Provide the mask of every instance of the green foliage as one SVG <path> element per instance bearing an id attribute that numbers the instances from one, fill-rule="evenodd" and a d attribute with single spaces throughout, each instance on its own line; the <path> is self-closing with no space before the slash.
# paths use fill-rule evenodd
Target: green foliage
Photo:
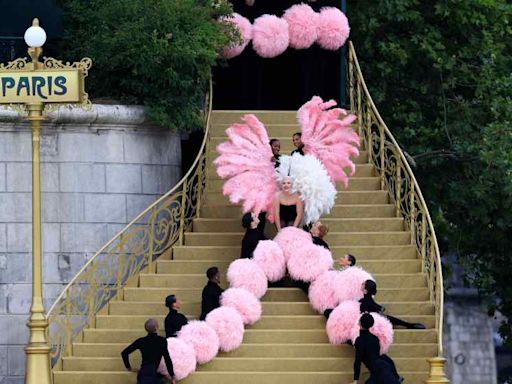
<path id="1" fill-rule="evenodd" d="M 512 137 L 512 4 L 506 0 L 438 0 L 434 1 L 402 0 L 375 1 L 369 0 L 353 0 L 348 7 L 353 39 L 360 58 L 367 83 L 381 113 L 401 144 L 415 159 L 422 189 L 434 218 L 439 237 L 447 252 L 456 252 L 466 271 L 467 283 L 474 285 L 487 297 L 498 298 L 492 304 L 510 319 L 502 324 L 501 333 L 512 344 L 512 285 L 509 278 L 512 262 Z"/>
<path id="2" fill-rule="evenodd" d="M 208 85 L 211 68 L 215 63 L 220 49 L 234 39 L 234 32 L 215 21 L 216 17 L 231 13 L 231 6 L 224 0 L 61 0 L 65 13 L 65 28 L 67 35 L 65 46 L 68 55 L 76 59 L 86 56 L 93 58 L 94 64 L 87 82 L 92 97 L 115 99 L 127 103 L 142 104 L 148 108 L 149 117 L 156 122 L 173 130 L 190 131 L 201 127 L 200 112 Z"/>

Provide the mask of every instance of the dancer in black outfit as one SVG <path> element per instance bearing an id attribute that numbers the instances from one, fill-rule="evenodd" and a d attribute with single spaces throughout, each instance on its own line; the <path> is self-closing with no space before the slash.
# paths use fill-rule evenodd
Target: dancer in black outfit
<path id="1" fill-rule="evenodd" d="M 362 285 L 362 291 L 364 296 L 360 301 L 360 309 L 361 313 L 366 312 L 376 312 L 388 318 L 387 319 L 391 322 L 393 326 L 401 326 L 410 329 L 425 329 L 425 326 L 421 323 L 410 323 L 392 316 L 388 315 L 384 313 L 385 308 L 374 301 L 373 297 L 377 292 L 377 287 L 376 283 L 372 280 L 366 280 Z"/>
<path id="2" fill-rule="evenodd" d="M 246 232 L 242 240 L 241 253 L 241 258 L 251 258 L 254 251 L 257 245 L 260 240 L 266 240 L 264 233 L 266 218 L 266 214 L 267 213 L 263 212 L 256 216 L 251 213 L 246 213 L 242 218 L 242 224 L 245 229 L 246 227 Z"/>
<path id="3" fill-rule="evenodd" d="M 202 294 L 202 299 L 201 314 L 198 320 L 205 320 L 208 313 L 217 308 L 220 307 L 220 297 L 223 293 L 223 289 L 219 286 L 220 282 L 220 270 L 216 267 L 211 267 L 206 271 L 206 275 L 208 279 L 208 283 L 206 285 L 203 289 Z"/>
<path id="4" fill-rule="evenodd" d="M 280 154 L 280 140 L 274 138 L 269 141 L 269 144 L 271 147 L 272 152 L 273 156 L 271 160 L 274 164 L 274 168 L 278 168 L 280 164 L 279 160 Z"/>
<path id="5" fill-rule="evenodd" d="M 165 319 L 165 328 L 166 338 L 171 337 L 176 337 L 181 328 L 188 323 L 188 319 L 182 314 L 177 312 L 181 307 L 181 301 L 174 295 L 170 295 L 166 297 L 165 304 L 169 309 L 169 312 Z"/>
<path id="6" fill-rule="evenodd" d="M 361 328 L 359 337 L 355 340 L 354 380 L 352 384 L 357 384 L 360 376 L 361 363 L 365 364 L 370 372 L 370 377 L 366 380 L 365 384 L 399 384 L 404 380 L 398 374 L 393 360 L 385 354 L 380 355 L 380 344 L 378 338 L 368 331 L 374 324 L 374 318 L 368 313 L 364 313 L 360 319 L 360 326 Z"/>
<path id="7" fill-rule="evenodd" d="M 291 152 L 292 157 L 295 153 L 297 153 L 303 156 L 305 155 L 303 151 L 304 149 L 304 144 L 303 144 L 301 139 L 302 137 L 302 133 L 300 132 L 299 132 L 294 133 L 292 137 L 293 145 L 297 148 Z"/>
<path id="8" fill-rule="evenodd" d="M 317 245 L 319 245 L 329 250 L 330 249 L 328 245 L 323 239 L 327 234 L 329 230 L 328 225 L 324 224 L 319 221 L 316 221 L 312 226 L 310 232 L 312 236 L 313 243 Z"/>
<path id="9" fill-rule="evenodd" d="M 138 339 L 122 351 L 121 355 L 125 366 L 128 371 L 133 371 L 129 361 L 129 355 L 139 349 L 142 356 L 141 366 L 137 376 L 137 384 L 160 384 L 162 376 L 157 371 L 163 356 L 168 373 L 165 377 L 169 383 L 175 383 L 174 377 L 173 365 L 168 352 L 167 343 L 166 339 L 157 335 L 158 323 L 155 319 L 150 319 L 145 322 L 145 328 L 148 333 L 147 336 Z"/>

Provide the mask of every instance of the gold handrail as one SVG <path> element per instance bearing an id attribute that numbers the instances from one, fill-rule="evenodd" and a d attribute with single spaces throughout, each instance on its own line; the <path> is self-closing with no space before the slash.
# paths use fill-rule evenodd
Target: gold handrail
<path id="1" fill-rule="evenodd" d="M 206 179 L 207 164 L 213 91 L 211 78 L 203 110 L 203 120 L 205 127 L 204 137 L 198 155 L 189 170 L 173 188 L 149 206 L 137 216 L 99 250 L 79 271 L 56 299 L 48 312 L 49 330 L 49 341 L 52 347 L 52 368 L 64 357 L 70 355 L 72 342 L 82 334 L 83 329 L 94 324 L 96 314 L 112 299 L 118 297 L 124 287 L 143 270 L 153 271 L 153 261 L 176 243 L 183 244 L 184 233 L 191 225 L 194 218 L 198 216 Z"/>
<path id="2" fill-rule="evenodd" d="M 349 59 L 348 81 L 351 109 L 358 117 L 359 132 L 364 148 L 368 151 L 369 161 L 374 164 L 381 178 L 381 187 L 389 189 L 390 195 L 396 206 L 396 216 L 403 216 L 406 224 L 411 233 L 411 243 L 415 245 L 422 260 L 422 270 L 427 276 L 431 299 L 435 304 L 436 323 L 438 342 L 438 358 L 443 356 L 442 338 L 443 334 L 443 312 L 444 294 L 441 259 L 435 232 L 428 209 L 416 179 L 408 162 L 400 147 L 381 117 L 374 103 L 366 85 L 356 54 L 353 43 L 349 42 Z"/>

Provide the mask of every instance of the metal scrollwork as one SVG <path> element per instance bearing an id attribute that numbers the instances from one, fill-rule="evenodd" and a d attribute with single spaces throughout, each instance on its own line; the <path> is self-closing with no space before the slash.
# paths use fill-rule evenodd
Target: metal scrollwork
<path id="1" fill-rule="evenodd" d="M 176 186 L 140 214 L 91 258 L 67 286 L 54 303 L 48 313 L 49 327 L 49 340 L 52 347 L 52 367 L 59 363 L 62 357 L 69 355 L 72 342 L 80 335 L 84 328 L 94 324 L 96 314 L 125 287 L 129 280 L 144 270 L 152 271 L 151 266 L 156 259 L 178 242 L 184 231 L 190 227 L 194 219 L 198 214 L 206 179 L 206 158 L 208 150 L 209 129 L 211 110 L 211 81 L 210 89 L 203 112 L 205 127 L 205 133 L 201 149 L 192 166 L 187 173 Z M 53 68 L 67 65 L 55 59 L 44 63 Z M 84 59 L 80 65 L 87 71 L 91 63 Z"/>
<path id="2" fill-rule="evenodd" d="M 431 300 L 435 303 L 436 317 L 436 327 L 438 331 L 438 355 L 442 357 L 443 313 L 443 289 L 442 266 L 437 240 L 428 209 L 413 173 L 400 147 L 380 116 L 367 88 L 360 68 L 353 44 L 349 42 L 348 80 L 348 91 L 350 95 L 351 110 L 358 116 L 359 130 L 362 145 L 368 152 L 369 159 L 375 166 L 377 171 L 381 178 L 381 186 L 388 190 L 391 198 L 396 207 L 397 215 L 401 215 L 404 219 L 407 229 L 411 231 L 411 244 L 415 245 L 422 262 L 422 270 L 426 275 L 430 292 Z"/>

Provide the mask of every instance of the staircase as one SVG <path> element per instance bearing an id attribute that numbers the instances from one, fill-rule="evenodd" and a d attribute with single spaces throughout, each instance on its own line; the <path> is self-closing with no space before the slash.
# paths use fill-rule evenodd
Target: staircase
<path id="1" fill-rule="evenodd" d="M 224 131 L 229 124 L 238 121 L 243 111 L 214 111 L 212 115 L 206 188 L 199 216 L 193 222 L 193 230 L 184 234 L 184 245 L 174 247 L 156 262 L 155 273 L 143 273 L 96 315 L 94 324 L 83 331 L 83 336 L 73 343 L 70 356 L 63 357 L 60 370 L 54 370 L 55 384 L 123 384 L 136 382 L 135 374 L 124 371 L 120 351 L 134 339 L 144 335 L 143 324 L 148 317 L 157 317 L 163 329 L 163 320 L 167 311 L 163 304 L 165 296 L 174 293 L 184 301 L 182 311 L 190 318 L 197 318 L 200 312 L 201 289 L 206 283 L 205 270 L 214 264 L 225 272 L 230 262 L 239 256 L 242 233 L 240 208 L 230 205 L 221 192 L 222 182 L 215 174 L 211 161 L 216 157 L 215 146 L 225 140 Z M 421 262 L 403 218 L 396 216 L 396 205 L 391 203 L 389 193 L 381 189 L 381 179 L 368 161 L 368 152 L 362 151 L 357 161 L 356 174 L 350 180 L 348 191 L 339 189 L 336 205 L 329 216 L 321 220 L 329 225 L 330 231 L 326 238 L 335 260 L 347 252 L 357 256 L 358 264 L 373 274 L 378 283 L 379 291 L 376 299 L 386 307 L 387 312 L 408 321 L 425 323 L 427 330 L 395 330 L 394 342 L 389 354 L 408 383 L 423 383 L 429 372 L 427 359 L 436 356 L 438 351 L 438 332 L 436 328 L 435 309 Z M 270 288 L 263 298 L 263 318 L 246 329 L 243 345 L 232 353 L 221 353 L 210 363 L 199 366 L 197 371 L 181 382 L 185 384 L 254 384 L 304 384 L 314 382 L 320 384 L 348 383 L 352 380 L 353 350 L 349 345 L 335 346 L 328 343 L 325 331 L 325 319 L 312 310 L 304 293 L 296 288 Z M 265 123 L 270 136 L 281 139 L 281 153 L 287 154 L 292 150 L 291 136 L 298 128 L 294 112 L 254 112 Z M 130 357 L 134 366 L 140 362 L 136 353 Z M 225 274 L 222 282 L 226 288 Z"/>

